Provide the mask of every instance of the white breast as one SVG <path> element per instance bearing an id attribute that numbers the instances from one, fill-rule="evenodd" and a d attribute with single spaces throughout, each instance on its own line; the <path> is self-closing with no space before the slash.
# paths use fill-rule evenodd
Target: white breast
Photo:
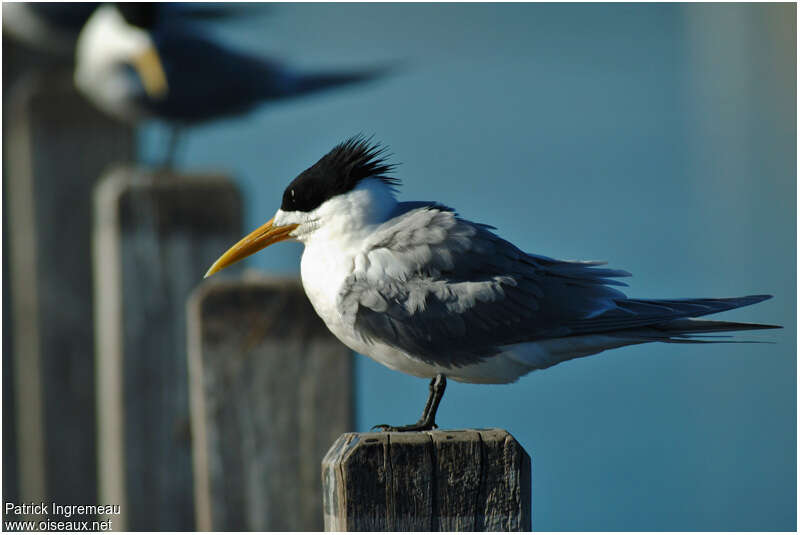
<path id="1" fill-rule="evenodd" d="M 353 266 L 353 256 L 336 249 L 332 244 L 321 242 L 306 245 L 301 262 L 301 276 L 305 292 L 318 314 L 328 323 L 335 320 L 339 314 L 337 308 L 337 296 L 346 278 L 352 274 Z"/>

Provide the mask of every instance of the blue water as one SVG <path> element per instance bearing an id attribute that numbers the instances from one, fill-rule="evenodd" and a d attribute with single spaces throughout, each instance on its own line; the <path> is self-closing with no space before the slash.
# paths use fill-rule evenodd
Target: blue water
<path id="1" fill-rule="evenodd" d="M 783 324 L 786 329 L 745 335 L 772 344 L 650 345 L 621 349 L 530 374 L 511 386 L 449 385 L 437 419 L 446 428 L 502 427 L 512 432 L 533 459 L 533 528 L 544 530 L 796 530 L 796 104 L 795 6 L 791 4 L 590 4 L 282 4 L 209 30 L 232 45 L 307 67 L 344 67 L 403 60 L 406 68 L 391 78 L 360 88 L 260 108 L 250 115 L 195 128 L 178 159 L 184 169 L 230 171 L 246 194 L 246 226 L 253 229 L 274 214 L 286 184 L 338 142 L 357 132 L 373 134 L 394 152 L 404 200 L 436 199 L 456 208 L 465 217 L 497 226 L 498 232 L 527 251 L 563 258 L 600 259 L 633 273 L 628 294 L 640 297 L 713 297 L 772 292 L 774 300 L 717 316 L 722 319 Z M 375 423 L 409 423 L 417 418 L 427 394 L 427 383 L 358 357 L 357 428 L 363 432 Z M 298 274 L 300 245 L 280 244 L 250 259 L 252 267 L 284 274 Z M 158 124 L 142 130 L 145 158 L 155 158 L 166 132 Z"/>

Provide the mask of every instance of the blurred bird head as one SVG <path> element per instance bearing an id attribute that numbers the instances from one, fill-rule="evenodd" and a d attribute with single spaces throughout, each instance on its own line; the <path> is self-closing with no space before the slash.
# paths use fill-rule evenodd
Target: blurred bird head
<path id="1" fill-rule="evenodd" d="M 324 240 L 339 247 L 347 247 L 348 242 L 356 242 L 371 230 L 371 225 L 385 221 L 396 207 L 395 192 L 401 181 L 388 175 L 395 167 L 385 160 L 386 149 L 360 136 L 356 136 L 336 146 L 316 163 L 298 175 L 285 189 L 280 207 L 273 218 L 246 236 L 220 257 L 206 273 L 207 277 L 272 244 L 290 239 L 306 243 L 312 240 Z"/>
<path id="2" fill-rule="evenodd" d="M 85 92 L 95 95 L 100 104 L 116 115 L 126 116 L 131 114 L 131 109 L 119 109 L 118 103 L 123 100 L 120 96 L 134 91 L 135 81 L 125 69 L 134 69 L 148 95 L 154 99 L 164 98 L 168 90 L 167 81 L 161 61 L 151 36 L 144 27 L 155 24 L 154 6 L 137 8 L 125 7 L 126 15 L 144 26 L 131 24 L 116 5 L 107 4 L 99 7 L 90 17 L 81 33 L 77 43 L 75 81 L 77 87 Z"/>

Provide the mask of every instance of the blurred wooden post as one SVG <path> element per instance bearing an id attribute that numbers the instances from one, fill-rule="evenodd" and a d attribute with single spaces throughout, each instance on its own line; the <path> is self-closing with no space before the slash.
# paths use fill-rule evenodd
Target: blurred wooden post
<path id="1" fill-rule="evenodd" d="M 498 429 L 482 429 L 412 433 L 347 433 L 339 437 L 329 450 L 322 464 L 325 531 L 531 531 L 531 458 L 508 432 Z"/>
<path id="2" fill-rule="evenodd" d="M 242 234 L 240 191 L 227 179 L 216 176 L 185 176 L 120 168 L 110 173 L 96 189 L 94 251 L 97 323 L 97 376 L 100 503 L 121 504 L 122 516 L 112 518 L 114 529 L 141 530 L 193 530 L 194 516 L 186 345 L 186 300 L 212 261 Z"/>
<path id="3" fill-rule="evenodd" d="M 9 112 L 2 115 L 3 126 L 2 159 L 3 174 L 2 217 L 2 255 L 5 260 L 2 265 L 3 288 L 2 297 L 2 353 L 5 357 L 2 361 L 2 432 L 6 439 L 3 443 L 2 452 L 2 486 L 3 500 L 7 502 L 20 503 L 18 468 L 17 420 L 14 357 L 13 333 L 12 291 L 10 271 L 9 227 L 9 204 L 8 185 L 10 173 L 9 161 L 10 157 L 9 142 Z M 40 54 L 36 54 L 18 44 L 4 33 L 2 37 L 3 56 L 2 67 L 2 104 L 7 111 L 10 107 L 12 88 L 27 73 L 43 68 L 45 62 Z M 3 521 L 21 520 L 12 512 L 6 513 L 4 508 L 1 512 Z"/>
<path id="4" fill-rule="evenodd" d="M 16 433 L 5 438 L 17 441 L 19 501 L 85 505 L 97 502 L 93 326 L 90 241 L 91 229 L 91 191 L 103 169 L 113 162 L 129 161 L 135 152 L 133 130 L 100 114 L 73 90 L 70 70 L 62 65 L 21 74 L 21 63 L 12 70 L 17 80 L 4 101 L 9 104 L 4 122 L 4 187 L 7 194 L 10 284 L 11 294 L 11 319 L 15 402 Z M 72 520 L 92 520 L 89 515 L 79 515 Z"/>
<path id="5" fill-rule="evenodd" d="M 198 530 L 322 531 L 322 503 L 318 468 L 330 442 L 353 425 L 353 354 L 330 333 L 309 303 L 298 280 L 292 279 L 247 278 L 241 281 L 209 280 L 195 292 L 189 304 L 189 349 L 197 522 Z"/>

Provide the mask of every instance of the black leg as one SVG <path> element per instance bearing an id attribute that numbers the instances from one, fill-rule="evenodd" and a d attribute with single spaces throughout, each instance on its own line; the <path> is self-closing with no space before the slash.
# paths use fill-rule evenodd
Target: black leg
<path id="1" fill-rule="evenodd" d="M 437 427 L 435 423 L 435 417 L 440 403 L 443 397 L 446 387 L 446 378 L 443 374 L 439 374 L 432 379 L 429 388 L 429 397 L 428 399 L 420 421 L 429 421 L 434 428 Z"/>
<path id="2" fill-rule="evenodd" d="M 435 422 L 436 413 L 446 388 L 446 378 L 443 374 L 439 374 L 431 380 L 429 388 L 429 395 L 421 417 L 417 423 L 403 426 L 391 426 L 384 424 L 374 426 L 373 429 L 380 429 L 386 432 L 391 432 L 422 431 L 434 429 L 438 427 Z"/>

